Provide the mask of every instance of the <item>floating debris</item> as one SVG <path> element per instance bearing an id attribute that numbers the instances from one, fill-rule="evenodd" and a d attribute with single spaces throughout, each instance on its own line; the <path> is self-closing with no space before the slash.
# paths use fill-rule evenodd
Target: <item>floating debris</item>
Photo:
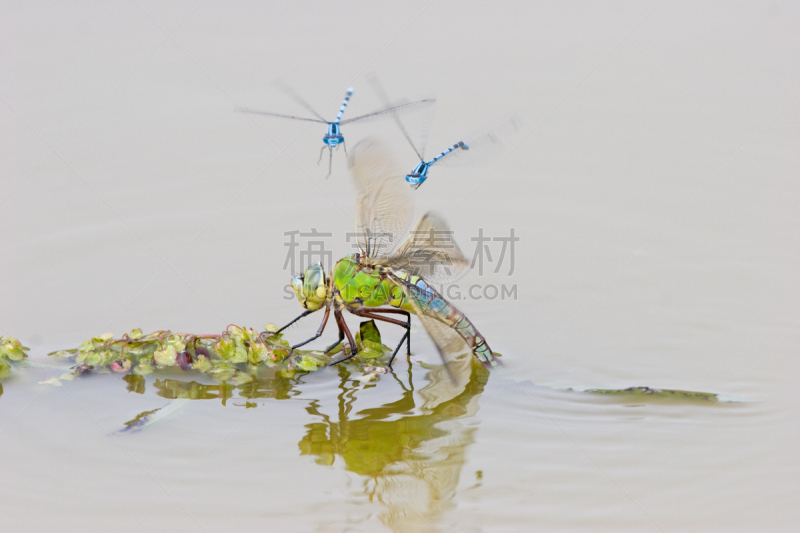
<path id="1" fill-rule="evenodd" d="M 140 413 L 134 418 L 124 423 L 124 427 L 116 433 L 131 432 L 137 432 L 155 423 L 176 411 L 186 405 L 186 400 L 174 400 L 165 406 Z"/>
<path id="2" fill-rule="evenodd" d="M 586 392 L 610 395 L 627 399 L 631 398 L 640 399 L 659 399 L 680 400 L 706 402 L 719 402 L 718 394 L 709 393 L 667 389 L 658 389 L 642 386 L 638 387 L 631 387 L 624 389 L 589 389 L 584 392 Z"/>
<path id="3" fill-rule="evenodd" d="M 82 362 L 74 367 L 73 374 L 77 376 L 81 375 L 90 374 L 94 370 L 94 366 Z M 112 364 L 112 370 L 113 368 L 113 362 Z"/>
<path id="4" fill-rule="evenodd" d="M 58 386 L 60 387 L 64 381 L 71 381 L 78 375 L 73 372 L 65 372 L 58 376 L 39 382 L 39 384 Z"/>

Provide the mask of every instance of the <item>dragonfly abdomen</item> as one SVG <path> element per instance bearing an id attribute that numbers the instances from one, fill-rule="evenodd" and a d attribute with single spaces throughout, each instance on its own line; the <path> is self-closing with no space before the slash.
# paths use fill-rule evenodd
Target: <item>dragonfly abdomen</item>
<path id="1" fill-rule="evenodd" d="M 474 325 L 467 317 L 420 277 L 406 272 L 394 270 L 388 275 L 397 282 L 405 284 L 408 289 L 406 293 L 408 297 L 414 298 L 416 305 L 422 313 L 441 322 L 456 331 L 475 355 L 482 363 L 496 366 L 497 362 L 493 353 L 483 337 Z M 400 305 L 405 309 L 414 311 L 414 306 L 407 306 L 404 298 Z"/>

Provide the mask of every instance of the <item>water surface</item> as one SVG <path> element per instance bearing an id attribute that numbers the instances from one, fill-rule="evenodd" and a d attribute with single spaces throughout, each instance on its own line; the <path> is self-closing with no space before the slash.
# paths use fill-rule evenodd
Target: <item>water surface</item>
<path id="1" fill-rule="evenodd" d="M 15 336 L 31 347 L 32 366 L 3 382 L 0 400 L 0 449 L 4 458 L 0 521 L 3 531 L 224 531 L 249 527 L 283 531 L 517 531 L 521 530 L 786 531 L 800 521 L 798 309 L 800 249 L 798 10 L 794 3 L 616 3 L 467 5 L 442 1 L 392 5 L 172 3 L 167 6 L 139 1 L 116 4 L 5 3 L 1 6 L 0 129 L 0 334 Z M 285 79 L 326 115 L 335 113 L 345 87 L 356 86 L 351 113 L 366 113 L 379 106 L 364 77 L 376 72 L 393 96 L 440 99 L 428 142 L 432 152 L 495 118 L 519 115 L 523 130 L 495 152 L 435 173 L 415 194 L 418 214 L 435 208 L 449 219 L 461 248 L 472 257 L 479 236 L 517 237 L 514 262 L 497 267 L 502 241 L 488 242 L 494 261 L 472 270 L 460 286 L 517 285 L 516 297 L 457 301 L 503 358 L 503 368 L 471 375 L 463 392 L 440 391 L 443 381 L 422 366 L 436 363 L 434 348 L 421 329 L 413 331 L 411 379 L 407 362 L 373 384 L 335 368 L 291 380 L 232 390 L 192 375 L 157 375 L 135 384 L 110 373 L 43 385 L 60 371 L 46 354 L 111 330 L 118 335 L 134 328 L 216 333 L 231 323 L 254 327 L 288 321 L 302 310 L 287 294 L 286 231 L 325 231 L 332 259 L 350 253 L 354 203 L 342 153 L 335 153 L 332 177 L 315 164 L 324 131 L 302 124 L 250 118 L 233 110 L 241 106 L 300 113 L 271 83 Z M 714 393 L 736 402 L 661 401 L 580 392 L 642 386 Z M 374 132 L 397 142 L 397 156 L 413 167 L 414 157 L 390 123 L 374 123 L 345 130 L 349 145 Z M 313 317 L 288 332 L 291 339 L 305 340 L 319 325 Z M 158 409 L 148 423 L 121 432 L 138 414 Z M 401 333 L 383 329 L 390 342 Z"/>

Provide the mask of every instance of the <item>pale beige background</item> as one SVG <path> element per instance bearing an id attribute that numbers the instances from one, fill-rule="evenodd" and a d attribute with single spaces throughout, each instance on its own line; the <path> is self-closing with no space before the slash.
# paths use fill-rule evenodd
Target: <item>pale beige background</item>
<path id="1" fill-rule="evenodd" d="M 442 529 L 525 530 L 787 531 L 799 523 L 798 498 L 800 259 L 800 115 L 800 10 L 795 2 L 392 2 L 1 2 L 0 14 L 0 334 L 20 337 L 42 363 L 50 350 L 75 345 L 94 333 L 163 328 L 200 332 L 289 320 L 300 311 L 297 302 L 284 300 L 285 230 L 317 228 L 334 233 L 334 257 L 349 253 L 343 235 L 352 228 L 353 194 L 340 151 L 330 180 L 315 163 L 325 126 L 243 116 L 236 106 L 302 113 L 272 82 L 284 79 L 327 115 L 335 115 L 345 88 L 353 84 L 352 117 L 378 107 L 365 78 L 374 71 L 394 96 L 439 99 L 429 145 L 431 153 L 493 118 L 518 114 L 524 127 L 499 150 L 454 169 L 442 168 L 416 193 L 419 209 L 444 211 L 468 254 L 478 228 L 502 236 L 513 226 L 519 236 L 514 276 L 470 276 L 466 282 L 518 284 L 518 301 L 461 301 L 461 305 L 505 360 L 480 399 L 475 440 L 467 451 L 463 488 L 474 485 L 474 470 L 484 471 L 482 487 L 461 493 L 439 517 Z M 112 388 L 73 388 L 71 395 L 36 384 L 41 376 L 7 384 L 0 402 L 0 449 L 4 458 L 0 521 L 3 530 L 225 530 L 246 526 L 301 530 L 382 527 L 365 498 L 353 496 L 356 476 L 297 456 L 301 407 L 288 402 L 267 402 L 241 422 L 246 411 L 199 404 L 149 437 L 119 445 L 104 433 L 155 401 Z M 750 402 L 735 408 L 649 407 L 636 410 L 547 392 L 529 383 L 559 388 L 652 386 L 716 392 Z M 346 128 L 350 145 L 386 123 Z M 333 395 L 323 374 L 308 394 Z M 315 319 L 291 332 L 300 339 L 317 327 Z M 398 154 L 414 166 L 411 150 L 398 143 Z M 422 334 L 414 346 L 431 351 Z"/>

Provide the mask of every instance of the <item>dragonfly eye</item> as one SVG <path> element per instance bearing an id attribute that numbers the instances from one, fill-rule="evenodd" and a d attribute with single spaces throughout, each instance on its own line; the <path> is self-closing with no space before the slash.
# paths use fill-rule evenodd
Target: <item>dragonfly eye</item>
<path id="1" fill-rule="evenodd" d="M 314 310 L 319 309 L 327 297 L 327 285 L 324 270 L 321 264 L 318 262 L 308 267 L 304 274 L 304 278 L 302 284 L 302 292 L 305 299 L 305 305 L 307 309 Z"/>
<path id="2" fill-rule="evenodd" d="M 306 308 L 306 298 L 304 294 L 304 276 L 298 276 L 292 277 L 291 282 L 292 288 L 296 296 L 302 305 Z"/>

